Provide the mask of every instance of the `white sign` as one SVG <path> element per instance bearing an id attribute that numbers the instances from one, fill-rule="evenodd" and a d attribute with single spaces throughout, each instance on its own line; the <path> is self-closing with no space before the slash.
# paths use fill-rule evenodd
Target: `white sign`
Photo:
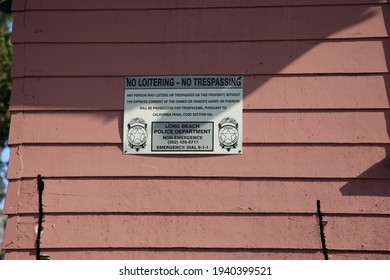
<path id="1" fill-rule="evenodd" d="M 179 153 L 194 154 L 242 154 L 242 116 L 243 76 L 130 76 L 125 78 L 124 120 L 123 135 L 123 153 L 128 154 L 175 154 Z"/>

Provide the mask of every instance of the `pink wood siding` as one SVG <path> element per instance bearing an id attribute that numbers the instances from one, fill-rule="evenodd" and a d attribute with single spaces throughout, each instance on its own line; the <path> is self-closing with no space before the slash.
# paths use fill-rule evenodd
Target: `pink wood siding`
<path id="1" fill-rule="evenodd" d="M 14 78 L 26 76 L 36 77 L 41 75 L 46 76 L 125 76 L 129 71 L 138 75 L 158 75 L 162 73 L 169 75 L 191 72 L 195 74 L 204 75 L 210 73 L 219 73 L 228 74 L 241 73 L 249 75 L 262 74 L 330 74 L 370 73 L 387 72 L 387 67 L 384 46 L 390 46 L 390 39 L 376 39 L 365 41 L 322 42 L 316 41 L 301 41 L 233 42 L 228 44 L 224 42 L 196 43 L 155 43 L 125 44 L 121 43 L 105 44 L 90 43 L 84 44 L 16 44 L 14 48 L 15 56 L 15 65 L 12 71 Z"/>
<path id="2" fill-rule="evenodd" d="M 247 178 L 238 179 L 232 178 L 158 178 L 134 178 L 130 180 L 118 178 L 90 178 L 46 179 L 45 206 L 53 213 L 124 213 L 128 212 L 137 213 L 190 213 L 194 212 L 213 213 L 237 213 L 241 214 L 250 213 L 290 213 L 313 214 L 313 200 L 320 199 L 322 203 L 321 208 L 324 213 L 335 214 L 388 214 L 390 210 L 390 205 L 387 198 L 390 194 L 388 186 L 389 181 L 381 179 L 359 179 L 351 181 L 344 179 L 323 180 L 309 179 L 292 180 Z M 19 203 L 8 208 L 8 214 L 35 214 L 38 210 L 38 196 L 35 190 L 37 180 L 29 179 L 21 181 L 12 180 L 8 194 L 9 200 L 18 199 Z"/>
<path id="3" fill-rule="evenodd" d="M 299 110 L 308 109 L 388 109 L 389 105 L 386 86 L 390 81 L 390 76 L 379 74 L 344 76 L 346 75 L 334 76 L 321 76 L 316 74 L 309 76 L 294 76 L 288 75 L 271 77 L 259 75 L 245 76 L 245 87 L 243 104 L 245 109 L 295 109 Z M 22 79 L 13 79 L 13 88 L 11 110 L 21 112 L 61 110 L 71 111 L 88 111 L 123 110 L 123 77 L 50 77 L 27 77 Z"/>
<path id="4" fill-rule="evenodd" d="M 58 11 L 49 13 L 45 11 L 28 11 L 23 14 L 16 14 L 14 25 L 17 29 L 25 27 L 24 33 L 17 33 L 13 38 L 15 42 L 110 42 L 126 42 L 130 43 L 139 42 L 194 42 L 275 40 L 346 38 L 388 37 L 382 12 L 387 13 L 390 7 L 370 6 L 338 6 L 292 7 L 262 7 L 223 9 L 193 9 L 183 10 L 178 13 L 176 9 L 166 10 L 117 10 L 108 12 L 104 10 L 96 11 L 72 11 L 72 21 L 68 22 L 69 12 L 65 11 Z M 136 24 L 143 27 L 142 29 L 130 28 L 124 32 L 124 26 L 132 26 Z M 57 21 L 68 23 L 60 26 L 51 24 Z M 323 18 L 333 18 L 324 25 Z M 224 21 L 224 28 L 220 29 L 220 22 Z M 85 24 L 85 18 L 88 18 L 89 24 Z M 338 30 L 339 26 L 345 26 L 346 28 Z M 272 22 L 278 23 L 269 28 Z M 315 23 L 307 26 L 308 22 Z M 356 15 L 361 15 L 357 19 Z M 268 28 L 258 28 L 263 26 Z"/>
<path id="5" fill-rule="evenodd" d="M 390 77 L 388 73 L 390 5 L 384 0 L 181 0 L 142 1 L 112 0 L 14 0 L 13 42 L 14 46 L 12 116 L 10 137 L 11 157 L 8 176 L 11 180 L 4 210 L 9 216 L 3 245 L 7 259 L 33 259 L 38 206 L 36 175 L 43 174 L 45 182 L 43 198 L 45 216 L 41 251 L 54 259 L 323 259 L 315 201 L 320 200 L 324 218 L 326 241 L 330 259 L 390 259 L 390 106 L 389 99 Z M 125 75 L 193 75 L 226 74 L 244 75 L 244 154 L 239 156 L 183 155 L 135 156 L 122 154 L 123 83 Z"/>
<path id="6" fill-rule="evenodd" d="M 386 161 L 389 150 L 389 146 L 371 145 L 363 147 L 354 145 L 295 145 L 245 145 L 245 156 L 239 157 L 213 156 L 209 155 L 199 156 L 174 155 L 168 156 L 142 156 L 127 157 L 123 156 L 121 145 L 109 144 L 64 145 L 60 143 L 53 145 L 38 144 L 32 145 L 20 145 L 11 148 L 11 158 L 13 165 L 9 167 L 8 175 L 9 179 L 28 178 L 35 177 L 44 171 L 46 176 L 55 177 L 83 177 L 108 176 L 121 177 L 125 176 L 200 177 L 214 177 L 287 178 L 295 177 L 306 178 L 354 178 L 358 176 L 365 178 L 390 178 L 387 164 L 380 165 L 370 172 L 363 173 L 381 160 Z M 41 160 L 43 155 L 46 160 Z"/>
<path id="7" fill-rule="evenodd" d="M 390 118 L 390 112 L 366 111 L 357 112 L 347 111 L 287 111 L 281 110 L 277 112 L 247 109 L 243 115 L 245 124 L 244 131 L 244 143 L 251 143 L 367 143 L 365 142 L 390 144 L 389 136 L 386 130 L 387 123 L 386 119 Z M 122 140 L 122 133 L 117 127 L 122 127 L 123 111 L 89 111 L 81 112 L 77 111 L 67 112 L 36 112 L 15 113 L 11 124 L 22 129 L 12 131 L 9 140 L 9 144 L 36 143 L 107 143 L 120 144 Z M 45 126 L 45 131 L 36 130 L 36 126 Z M 329 134 L 329 130 L 333 130 L 333 134 Z"/>

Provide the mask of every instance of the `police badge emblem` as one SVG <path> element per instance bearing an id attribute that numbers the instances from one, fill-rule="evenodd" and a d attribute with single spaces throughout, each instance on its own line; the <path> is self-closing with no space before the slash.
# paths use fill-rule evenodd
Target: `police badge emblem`
<path id="1" fill-rule="evenodd" d="M 145 148 L 148 135 L 147 132 L 147 125 L 144 119 L 140 118 L 134 118 L 129 121 L 128 126 L 128 130 L 127 137 L 130 148 L 134 149 L 138 152 L 140 148 Z"/>
<path id="2" fill-rule="evenodd" d="M 238 124 L 236 120 L 232 118 L 227 117 L 227 118 L 222 119 L 218 125 L 219 128 L 218 137 L 220 144 L 221 147 L 225 149 L 229 152 L 232 149 L 236 148 L 238 144 L 239 135 L 238 128 Z"/>

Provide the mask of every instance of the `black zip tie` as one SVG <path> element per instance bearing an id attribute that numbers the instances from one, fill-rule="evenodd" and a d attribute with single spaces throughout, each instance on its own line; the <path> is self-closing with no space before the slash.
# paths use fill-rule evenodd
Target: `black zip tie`
<path id="1" fill-rule="evenodd" d="M 324 230 L 324 223 L 322 214 L 320 208 L 320 200 L 317 200 L 317 213 L 319 220 L 320 235 L 321 239 L 322 247 L 322 251 L 324 258 L 324 260 L 328 260 L 328 254 L 326 246 Z"/>
<path id="2" fill-rule="evenodd" d="M 41 233 L 43 229 L 43 225 L 42 227 L 44 215 L 43 210 L 42 196 L 44 188 L 44 183 L 42 175 L 38 175 L 37 178 L 37 186 L 39 202 L 39 207 L 38 226 L 36 242 L 36 260 L 40 260 L 43 259 L 41 255 L 40 242 L 41 244 Z"/>

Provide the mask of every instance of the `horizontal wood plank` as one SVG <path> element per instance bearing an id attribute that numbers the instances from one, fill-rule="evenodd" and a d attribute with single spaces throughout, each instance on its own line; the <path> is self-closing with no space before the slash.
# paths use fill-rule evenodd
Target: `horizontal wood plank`
<path id="1" fill-rule="evenodd" d="M 255 250 L 235 249 L 231 250 L 215 249 L 152 249 L 143 250 L 141 249 L 86 249 L 84 248 L 79 250 L 67 249 L 63 250 L 53 249 L 45 249 L 43 253 L 49 255 L 51 260 L 140 260 L 227 260 L 258 260 L 262 259 L 267 260 L 319 260 L 323 258 L 319 251 L 305 250 Z M 35 254 L 33 250 L 28 251 L 24 250 L 6 250 L 5 260 L 30 260 L 35 259 Z"/>
<path id="2" fill-rule="evenodd" d="M 326 244 L 328 249 L 351 250 L 360 250 L 362 251 L 367 250 L 390 251 L 390 217 L 335 217 L 329 216 L 324 218 L 327 222 L 325 228 Z"/>
<path id="3" fill-rule="evenodd" d="M 244 109 L 390 109 L 388 88 L 390 84 L 390 75 L 365 75 L 361 76 L 304 76 L 298 77 L 292 76 L 244 76 L 243 105 Z M 124 92 L 123 85 L 124 77 L 87 77 L 43 78 L 19 78 L 13 80 L 13 88 L 10 107 L 10 111 L 32 110 L 123 110 L 123 100 Z"/>
<path id="4" fill-rule="evenodd" d="M 268 180 L 234 179 L 175 179 L 171 178 L 161 179 L 114 179 L 110 178 L 92 179 L 45 179 L 44 208 L 44 213 L 91 213 L 95 212 L 100 213 L 286 213 L 316 213 L 316 201 L 320 199 L 322 212 L 326 214 L 354 213 L 367 214 L 390 214 L 390 197 L 389 180 L 322 180 L 318 181 L 310 180 Z M 38 213 L 38 200 L 36 188 L 36 179 L 19 181 L 10 181 L 8 189 L 7 198 L 4 210 L 5 214 Z"/>
<path id="5" fill-rule="evenodd" d="M 316 7 L 292 7 L 254 8 L 182 10 L 114 10 L 106 11 L 53 11 L 16 13 L 13 22 L 13 43 L 36 42 L 76 43 L 81 42 L 172 42 L 221 41 L 291 40 L 388 37 L 384 16 L 390 11 L 390 6 L 320 6 Z M 85 24 L 85 18 L 88 18 L 88 24 Z M 143 28 L 132 28 L 139 25 Z"/>
<path id="6" fill-rule="evenodd" d="M 244 131 L 243 133 L 244 141 L 248 143 L 351 143 L 373 143 L 378 142 L 385 143 L 389 143 L 390 123 L 390 112 L 313 112 L 303 113 L 299 112 L 295 113 L 278 112 L 276 113 L 247 111 L 244 115 Z"/>
<path id="7" fill-rule="evenodd" d="M 131 259 L 144 260 L 175 260 L 179 259 L 186 260 L 259 260 L 323 260 L 323 255 L 321 251 L 295 250 L 243 250 L 237 249 L 231 250 L 227 250 L 216 249 L 212 250 L 192 249 L 180 250 L 158 249 L 160 250 L 152 249 L 147 250 L 137 249 L 130 249 L 126 250 L 122 249 L 83 249 L 78 250 L 68 249 L 64 250 L 54 249 L 45 249 L 44 253 L 49 255 L 51 260 L 127 260 Z M 352 252 L 332 252 L 328 252 L 329 260 L 390 260 L 390 252 L 366 252 L 362 251 Z M 35 250 L 6 250 L 5 260 L 31 260 L 35 259 Z"/>
<path id="8" fill-rule="evenodd" d="M 45 215 L 44 230 L 41 241 L 41 248 L 168 248 L 172 247 L 181 248 L 278 248 L 289 249 L 318 249 L 320 245 L 315 216 L 179 216 L 154 216 L 142 215 L 138 216 L 120 215 L 69 215 L 59 216 Z M 4 249 L 23 249 L 34 248 L 35 244 L 34 228 L 36 224 L 36 218 L 32 216 L 26 216 L 20 217 L 14 216 L 9 218 L 7 226 L 16 227 L 16 235 L 5 234 Z"/>
<path id="9" fill-rule="evenodd" d="M 257 145 L 244 146 L 243 155 L 152 155 L 122 155 L 122 146 L 112 145 L 59 145 L 30 145 L 11 147 L 10 165 L 8 175 L 8 179 L 28 178 L 35 177 L 39 174 L 49 177 L 106 177 L 159 176 L 168 177 L 172 176 L 187 177 L 242 177 L 315 178 L 390 178 L 388 157 L 389 146 L 329 146 L 265 145 Z"/>
<path id="10" fill-rule="evenodd" d="M 64 215 L 58 216 L 46 215 L 41 243 L 41 248 L 188 248 L 241 248 L 252 249 L 320 249 L 320 243 L 316 216 L 249 216 L 241 215 L 237 216 L 181 215 Z M 350 217 L 326 216 L 325 234 L 327 239 L 327 249 L 332 250 L 390 251 L 389 221 L 388 217 Z M 36 218 L 32 216 L 11 216 L 8 221 L 10 227 L 16 227 L 16 235 L 12 236 L 6 232 L 4 243 L 4 249 L 25 249 L 34 248 L 35 242 L 34 228 L 36 224 Z"/>
<path id="11" fill-rule="evenodd" d="M 241 75 L 258 74 L 296 74 L 375 73 L 388 71 L 385 54 L 388 50 L 389 40 L 327 42 L 309 41 L 290 41 L 286 42 L 278 41 L 266 42 L 202 43 L 109 44 L 30 44 L 14 45 L 13 77 L 34 76 L 104 76 L 149 75 L 166 75 L 227 74 Z"/>
<path id="12" fill-rule="evenodd" d="M 222 250 L 206 251 L 196 250 L 198 251 L 186 250 L 176 251 L 159 249 L 161 250 L 122 250 L 118 249 L 108 250 L 94 250 L 90 249 L 74 250 L 65 250 L 45 249 L 44 253 L 49 255 L 51 260 L 127 260 L 131 259 L 142 260 L 208 260 L 323 260 L 322 252 L 306 252 L 283 250 L 282 252 L 278 251 L 264 252 L 263 250 L 259 252 L 254 251 L 242 252 L 239 250 L 232 250 L 227 252 Z M 339 252 L 335 253 L 331 252 L 328 254 L 330 260 L 390 260 L 390 252 L 369 252 L 359 251 L 357 252 Z M 34 250 L 29 251 L 21 250 L 6 250 L 5 260 L 35 260 L 35 255 Z"/>
<path id="13" fill-rule="evenodd" d="M 390 143 L 390 111 L 379 112 L 381 111 L 370 112 L 266 112 L 246 111 L 243 115 L 243 142 L 248 143 Z M 8 144 L 35 143 L 111 143 L 118 144 L 122 143 L 123 125 L 123 111 L 109 111 L 99 112 L 95 111 L 79 112 L 52 112 L 16 113 L 12 115 L 12 126 L 9 138 Z"/>
<path id="14" fill-rule="evenodd" d="M 360 251 L 356 252 L 330 252 L 329 255 L 329 259 L 332 260 L 390 260 L 390 252 L 369 252 Z"/>
<path id="15" fill-rule="evenodd" d="M 322 252 L 305 252 L 284 250 L 281 252 L 279 251 L 263 252 L 263 250 L 259 252 L 254 251 L 242 252 L 239 250 L 232 250 L 227 252 L 222 250 L 206 251 L 196 250 L 198 251 L 186 250 L 176 251 L 159 249 L 161 250 L 123 250 L 118 249 L 106 250 L 94 250 L 90 249 L 72 250 L 65 250 L 45 249 L 44 253 L 49 255 L 51 260 L 127 260 L 131 259 L 140 260 L 220 260 L 323 260 Z M 357 252 L 351 252 L 329 253 L 329 260 L 390 260 L 390 253 L 382 253 L 364 252 L 361 251 Z M 35 260 L 35 255 L 34 250 L 27 251 L 23 250 L 6 250 L 5 260 Z"/>
<path id="16" fill-rule="evenodd" d="M 45 0 L 37 0 L 31 1 L 22 0 L 13 2 L 13 11 L 34 10 L 73 10 L 96 9 L 100 10 L 121 9 L 163 9 L 186 8 L 210 8 L 219 7 L 223 8 L 227 7 L 280 6 L 323 5 L 352 5 L 382 3 L 387 3 L 387 0 L 309 0 L 223 0 L 163 0 L 165 1 L 157 0 L 150 1 L 136 0 L 129 1 L 125 0 L 84 0 L 81 2 L 77 0 L 70 0 L 66 1 L 54 0 L 49 1 Z"/>

